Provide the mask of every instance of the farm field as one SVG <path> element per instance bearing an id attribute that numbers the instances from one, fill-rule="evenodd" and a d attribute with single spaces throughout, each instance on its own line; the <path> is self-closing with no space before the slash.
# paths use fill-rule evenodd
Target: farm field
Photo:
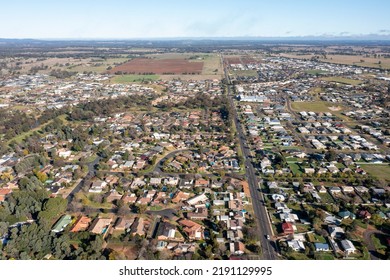
<path id="1" fill-rule="evenodd" d="M 152 74 L 201 74 L 203 67 L 204 62 L 191 62 L 187 60 L 183 59 L 150 59 L 138 58 L 130 61 L 121 65 L 115 67 L 109 71 L 112 74 L 119 72 L 130 74 L 136 74 L 140 75 L 149 73 Z"/>

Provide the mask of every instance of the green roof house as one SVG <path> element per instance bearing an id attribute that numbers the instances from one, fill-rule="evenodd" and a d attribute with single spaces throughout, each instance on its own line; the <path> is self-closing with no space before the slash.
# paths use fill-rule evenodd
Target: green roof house
<path id="1" fill-rule="evenodd" d="M 64 230 L 65 227 L 71 223 L 72 219 L 70 215 L 63 215 L 55 224 L 53 227 L 52 232 L 58 233 Z"/>
<path id="2" fill-rule="evenodd" d="M 347 210 L 343 210 L 345 211 L 340 211 L 338 214 L 338 216 L 342 218 L 343 219 L 349 218 L 351 214 L 351 212 Z"/>

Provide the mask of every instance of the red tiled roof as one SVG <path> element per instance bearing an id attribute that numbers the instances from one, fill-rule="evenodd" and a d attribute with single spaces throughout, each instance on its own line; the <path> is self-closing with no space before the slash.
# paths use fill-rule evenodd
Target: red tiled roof
<path id="1" fill-rule="evenodd" d="M 282 224 L 282 229 L 284 233 L 292 233 L 294 232 L 293 225 L 290 223 L 286 222 Z"/>
<path id="2" fill-rule="evenodd" d="M 12 193 L 12 190 L 10 189 L 6 189 L 2 188 L 4 189 L 0 189 L 0 196 L 4 196 L 10 193 Z"/>

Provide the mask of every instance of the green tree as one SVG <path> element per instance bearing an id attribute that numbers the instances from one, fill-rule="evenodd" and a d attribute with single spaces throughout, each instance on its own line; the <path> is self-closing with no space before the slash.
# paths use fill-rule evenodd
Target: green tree
<path id="1" fill-rule="evenodd" d="M 42 210 L 37 216 L 41 219 L 45 219 L 49 221 L 60 216 L 61 214 L 65 212 L 67 205 L 67 200 L 61 197 L 57 197 L 53 198 L 48 198 L 48 199 L 44 201 L 43 205 Z"/>

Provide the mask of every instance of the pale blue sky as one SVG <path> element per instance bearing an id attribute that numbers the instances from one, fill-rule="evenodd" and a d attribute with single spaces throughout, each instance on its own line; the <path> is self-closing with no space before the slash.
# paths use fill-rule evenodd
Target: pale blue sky
<path id="1" fill-rule="evenodd" d="M 0 38 L 152 38 L 175 37 L 219 37 L 252 36 L 271 37 L 304 36 L 310 35 L 317 36 L 329 35 L 334 36 L 346 35 L 375 34 L 390 35 L 390 0 L 285 0 L 235 0 L 139 0 L 135 1 L 113 0 L 64 0 L 60 1 L 52 0 L 0 0 Z"/>

